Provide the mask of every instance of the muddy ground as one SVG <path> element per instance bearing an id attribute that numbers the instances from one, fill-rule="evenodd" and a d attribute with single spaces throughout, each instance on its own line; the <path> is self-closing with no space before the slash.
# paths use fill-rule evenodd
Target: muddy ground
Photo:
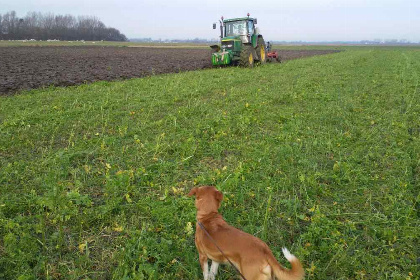
<path id="1" fill-rule="evenodd" d="M 67 86 L 102 80 L 115 80 L 159 74 L 210 68 L 210 51 L 206 49 L 168 48 L 155 48 L 105 47 L 0 47 L 0 95 L 7 95 L 14 94 L 21 90 L 33 89 L 51 85 L 58 86 Z M 283 61 L 299 58 L 336 52 L 336 50 L 280 50 L 279 53 Z"/>

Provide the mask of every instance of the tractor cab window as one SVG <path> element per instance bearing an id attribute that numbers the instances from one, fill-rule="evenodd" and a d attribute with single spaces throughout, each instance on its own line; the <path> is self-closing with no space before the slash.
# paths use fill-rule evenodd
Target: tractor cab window
<path id="1" fill-rule="evenodd" d="M 226 32 L 225 36 L 235 36 L 246 35 L 246 22 L 244 21 L 239 21 L 235 22 L 227 22 L 225 25 L 225 32 Z"/>
<path id="2" fill-rule="evenodd" d="M 249 20 L 248 23 L 248 32 L 250 36 L 254 34 L 254 22 L 251 20 Z"/>

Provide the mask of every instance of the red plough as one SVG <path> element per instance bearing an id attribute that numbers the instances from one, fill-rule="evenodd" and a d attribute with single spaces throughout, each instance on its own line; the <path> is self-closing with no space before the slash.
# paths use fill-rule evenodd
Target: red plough
<path id="1" fill-rule="evenodd" d="M 268 41 L 266 46 L 267 52 L 267 61 L 270 62 L 276 61 L 280 63 L 281 61 L 281 59 L 277 51 L 272 51 L 271 48 L 271 43 L 269 42 Z"/>

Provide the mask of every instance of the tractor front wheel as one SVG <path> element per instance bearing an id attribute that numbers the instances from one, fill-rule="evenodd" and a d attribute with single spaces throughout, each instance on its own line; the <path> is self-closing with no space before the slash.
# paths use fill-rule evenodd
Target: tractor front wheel
<path id="1" fill-rule="evenodd" d="M 267 56 L 265 42 L 263 38 L 259 36 L 257 45 L 256 50 L 256 52 L 258 56 L 258 60 L 259 60 L 261 64 L 265 64 L 267 60 Z"/>
<path id="2" fill-rule="evenodd" d="M 255 58 L 253 52 L 252 46 L 247 45 L 243 45 L 243 46 L 242 50 L 240 54 L 240 58 L 239 65 L 242 67 L 253 67 L 254 65 L 254 60 Z"/>

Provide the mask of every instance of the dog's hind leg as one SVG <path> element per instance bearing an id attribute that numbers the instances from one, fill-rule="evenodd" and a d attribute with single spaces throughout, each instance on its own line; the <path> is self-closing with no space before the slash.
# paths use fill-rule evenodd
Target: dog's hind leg
<path id="1" fill-rule="evenodd" d="M 267 264 L 260 267 L 257 265 L 253 265 L 249 263 L 248 263 L 244 270 L 243 272 L 242 270 L 243 275 L 249 280 L 275 280 L 272 276 L 272 271 L 271 266 Z"/>
<path id="2" fill-rule="evenodd" d="M 270 280 L 275 279 L 272 276 L 272 270 L 270 265 L 268 265 L 264 266 L 261 270 L 262 274 L 259 276 L 258 280 Z"/>
<path id="3" fill-rule="evenodd" d="M 213 260 L 211 266 L 210 271 L 209 280 L 215 280 L 215 277 L 217 273 L 218 269 L 219 263 Z"/>

